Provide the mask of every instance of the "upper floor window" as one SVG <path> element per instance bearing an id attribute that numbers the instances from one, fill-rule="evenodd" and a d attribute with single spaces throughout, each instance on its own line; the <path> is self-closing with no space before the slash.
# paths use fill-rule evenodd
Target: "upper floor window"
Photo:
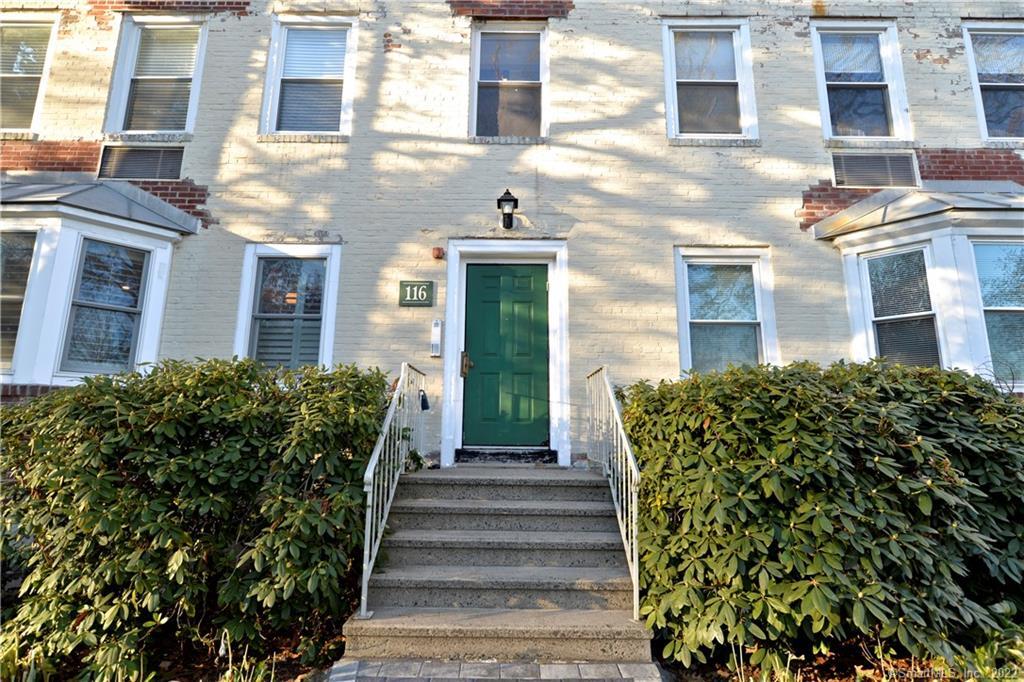
<path id="1" fill-rule="evenodd" d="M 767 249 L 705 248 L 681 248 L 677 249 L 677 266 L 680 350 L 682 370 L 702 371 L 723 370 L 729 365 L 752 365 L 779 360 L 776 336 Z"/>
<path id="2" fill-rule="evenodd" d="M 668 131 L 671 137 L 757 137 L 756 109 L 754 96 L 749 29 L 746 22 L 705 20 L 667 20 L 664 25 L 665 69 Z"/>
<path id="3" fill-rule="evenodd" d="M 829 22 L 813 26 L 813 44 L 818 73 L 819 95 L 825 137 L 873 137 L 910 139 L 909 111 L 907 106 L 896 29 L 894 25 L 882 26 Z"/>
<path id="4" fill-rule="evenodd" d="M 544 27 L 508 28 L 487 24 L 475 32 L 473 38 L 473 112 L 470 135 L 481 137 L 542 137 L 547 134 L 546 99 L 547 64 L 546 33 Z"/>
<path id="5" fill-rule="evenodd" d="M 350 133 L 353 85 L 355 62 L 355 25 L 348 20 L 341 22 L 297 17 L 278 17 L 274 24 L 261 130 L 266 133 L 283 132 Z"/>
<path id="6" fill-rule="evenodd" d="M 38 111 L 49 43 L 53 28 L 51 24 L 5 23 L 0 29 L 0 128 L 10 130 L 31 130 Z"/>
<path id="7" fill-rule="evenodd" d="M 178 132 L 191 131 L 194 124 L 206 30 L 205 24 L 186 20 L 139 16 L 126 18 L 114 79 L 107 128 L 113 131 L 148 132 Z"/>
<path id="8" fill-rule="evenodd" d="M 999 26 L 968 25 L 965 29 L 965 40 L 972 65 L 972 73 L 982 135 L 987 138 L 1024 138 L 1024 26 Z"/>

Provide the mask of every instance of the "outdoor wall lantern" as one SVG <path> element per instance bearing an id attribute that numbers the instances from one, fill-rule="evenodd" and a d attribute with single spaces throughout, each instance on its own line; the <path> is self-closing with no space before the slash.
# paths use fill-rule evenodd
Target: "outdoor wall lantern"
<path id="1" fill-rule="evenodd" d="M 510 193 L 509 189 L 506 189 L 503 195 L 497 199 L 497 206 L 502 214 L 502 227 L 505 229 L 512 229 L 513 225 L 513 216 L 514 212 L 518 207 L 518 199 Z"/>

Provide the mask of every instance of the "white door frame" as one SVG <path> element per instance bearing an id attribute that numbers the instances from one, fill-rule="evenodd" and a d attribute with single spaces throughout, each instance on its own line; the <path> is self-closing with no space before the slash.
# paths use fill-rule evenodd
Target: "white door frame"
<path id="1" fill-rule="evenodd" d="M 502 263 L 548 263 L 549 384 L 550 449 L 557 451 L 558 465 L 566 467 L 571 466 L 568 330 L 568 255 L 566 242 L 562 240 L 544 240 L 452 239 L 448 243 L 443 365 L 441 467 L 450 467 L 455 465 L 455 449 L 462 447 L 463 381 L 460 375 L 460 359 L 465 341 L 466 264 L 471 262 Z"/>

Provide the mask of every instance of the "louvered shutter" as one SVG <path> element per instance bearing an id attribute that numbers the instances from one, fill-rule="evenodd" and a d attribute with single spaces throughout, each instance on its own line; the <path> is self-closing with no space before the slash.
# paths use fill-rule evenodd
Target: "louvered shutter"
<path id="1" fill-rule="evenodd" d="M 156 28 L 149 27 L 141 29 L 137 56 L 128 98 L 124 126 L 126 130 L 184 130 L 186 125 L 200 29 L 196 27 Z"/>
<path id="2" fill-rule="evenodd" d="M 308 29 L 288 28 L 285 35 L 285 51 L 279 95 L 276 129 L 282 131 L 313 131 L 334 132 L 340 129 L 345 61 L 348 33 L 347 29 Z"/>
<path id="3" fill-rule="evenodd" d="M 50 26 L 12 24 L 0 27 L 0 129 L 27 129 L 31 127 L 51 31 Z"/>
<path id="4" fill-rule="evenodd" d="M 883 154 L 833 153 L 834 173 L 837 186 L 868 187 L 908 187 L 917 185 L 913 154 Z"/>

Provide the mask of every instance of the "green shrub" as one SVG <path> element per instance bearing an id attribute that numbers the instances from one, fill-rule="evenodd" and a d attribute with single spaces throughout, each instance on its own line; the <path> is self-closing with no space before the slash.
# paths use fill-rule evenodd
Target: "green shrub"
<path id="1" fill-rule="evenodd" d="M 955 372 L 897 366 L 836 364 L 826 368 L 804 363 L 783 367 L 736 368 L 654 386 L 642 382 L 625 390 L 625 423 L 642 469 L 640 529 L 642 613 L 665 641 L 664 655 L 689 665 L 692 658 L 727 657 L 731 646 L 754 648 L 752 663 L 779 668 L 789 653 L 823 652 L 836 642 L 857 639 L 898 643 L 912 656 L 939 655 L 951 660 L 1024 600 L 1024 402 L 979 379 Z"/>
<path id="2" fill-rule="evenodd" d="M 3 489 L 5 555 L 26 554 L 29 571 L 14 618 L 4 624 L 1 677 L 7 679 L 31 664 L 65 675 L 81 671 L 98 679 L 128 678 L 154 669 L 152 654 L 170 649 L 187 658 L 216 650 L 219 634 L 259 649 L 282 632 L 313 642 L 330 621 L 349 614 L 359 569 L 363 523 L 361 478 L 386 408 L 387 379 L 382 373 L 349 367 L 272 372 L 251 361 L 212 361 L 195 363 L 163 362 L 148 373 L 98 377 L 0 412 L 8 484 Z"/>

